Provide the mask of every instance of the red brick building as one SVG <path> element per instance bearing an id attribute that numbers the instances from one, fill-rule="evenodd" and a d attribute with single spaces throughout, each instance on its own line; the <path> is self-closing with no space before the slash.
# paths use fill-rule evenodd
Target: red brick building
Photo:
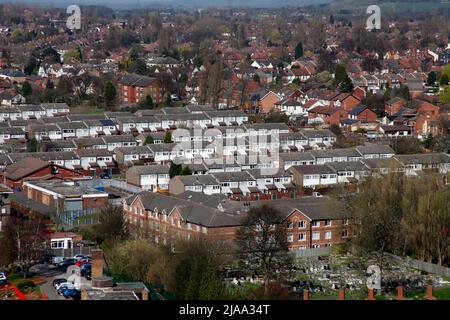
<path id="1" fill-rule="evenodd" d="M 349 111 L 353 109 L 360 104 L 361 104 L 361 100 L 352 94 L 350 93 L 342 93 L 337 96 L 333 98 L 330 105 L 332 106 L 339 107 L 348 112 Z"/>
<path id="2" fill-rule="evenodd" d="M 363 122 L 375 122 L 377 118 L 377 116 L 375 112 L 370 109 L 367 105 L 363 105 L 361 104 L 350 111 L 348 115 L 350 119 L 359 120 Z"/>
<path id="3" fill-rule="evenodd" d="M 408 102 L 404 99 L 400 97 L 395 97 L 385 102 L 385 113 L 390 116 L 396 114 L 402 108 L 406 106 Z"/>
<path id="4" fill-rule="evenodd" d="M 217 204 L 211 197 L 200 203 L 198 197 L 191 201 L 186 199 L 149 192 L 142 192 L 127 199 L 124 210 L 128 222 L 133 233 L 159 243 L 171 242 L 178 238 L 190 239 L 201 234 L 214 240 L 223 240 L 232 241 L 236 239 L 236 231 L 242 227 L 241 221 L 250 207 L 265 204 L 273 206 L 280 211 L 285 218 L 284 222 L 287 229 L 287 239 L 290 249 L 301 249 L 331 246 L 335 244 L 346 242 L 350 239 L 351 230 L 348 218 L 342 206 L 328 198 L 305 197 L 298 199 L 289 199 L 248 202 L 240 201 Z"/>
<path id="5" fill-rule="evenodd" d="M 339 125 L 341 121 L 342 121 L 348 118 L 348 112 L 341 108 L 337 108 L 324 106 L 318 106 L 308 111 L 308 123 L 315 122 L 321 122 L 325 125 L 330 125 L 334 124 Z"/>
<path id="6" fill-rule="evenodd" d="M 80 179 L 85 178 L 83 174 L 73 170 L 64 167 L 31 157 L 28 157 L 6 167 L 2 175 L 2 179 L 4 179 L 7 186 L 14 189 L 22 187 L 24 181 L 37 180 L 69 179 Z"/>
<path id="7" fill-rule="evenodd" d="M 161 82 L 157 79 L 135 74 L 126 74 L 119 82 L 119 98 L 121 103 L 130 104 L 135 104 L 145 99 L 147 95 L 150 95 L 155 103 L 161 103 L 163 100 L 163 92 Z"/>
<path id="8" fill-rule="evenodd" d="M 58 209 L 59 212 L 68 211 L 80 211 L 92 209 L 100 209 L 105 207 L 108 203 L 108 193 L 103 192 L 92 188 L 77 185 L 72 181 L 31 181 L 23 183 L 23 193 L 26 197 L 28 199 L 52 208 Z"/>

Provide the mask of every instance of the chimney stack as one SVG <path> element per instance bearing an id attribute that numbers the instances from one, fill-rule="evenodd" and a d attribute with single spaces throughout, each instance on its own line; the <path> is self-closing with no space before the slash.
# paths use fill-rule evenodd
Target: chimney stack
<path id="1" fill-rule="evenodd" d="M 103 276 L 104 259 L 103 255 L 103 251 L 100 249 L 95 249 L 91 251 L 92 259 L 92 278 L 102 278 Z"/>

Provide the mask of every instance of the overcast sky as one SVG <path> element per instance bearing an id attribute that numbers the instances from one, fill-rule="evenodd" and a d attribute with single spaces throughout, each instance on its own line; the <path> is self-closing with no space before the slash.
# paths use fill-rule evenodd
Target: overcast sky
<path id="1" fill-rule="evenodd" d="M 276 7 L 288 5 L 299 5 L 330 2 L 332 0 L 246 0 L 242 1 L 238 0 L 19 0 L 0 0 L 0 3 L 10 2 L 11 3 L 29 3 L 43 5 L 52 5 L 55 7 L 65 7 L 70 4 L 99 4 L 108 6 L 112 8 L 121 9 L 154 6 L 152 5 L 167 6 L 203 7 L 215 7 L 213 6 L 225 7 L 229 5 L 233 6 Z"/>

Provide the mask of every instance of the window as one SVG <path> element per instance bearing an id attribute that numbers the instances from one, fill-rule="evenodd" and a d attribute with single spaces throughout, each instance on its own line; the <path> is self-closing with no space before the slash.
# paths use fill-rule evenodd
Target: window
<path id="1" fill-rule="evenodd" d="M 325 226 L 331 226 L 332 225 L 332 221 L 330 220 L 325 220 Z"/>
<path id="2" fill-rule="evenodd" d="M 320 221 L 312 221 L 311 223 L 312 227 L 319 227 L 320 225 Z"/>
<path id="3" fill-rule="evenodd" d="M 342 236 L 342 238 L 347 238 L 348 236 L 348 230 L 347 229 L 343 229 L 341 234 Z"/>
<path id="4" fill-rule="evenodd" d="M 52 241 L 51 244 L 51 248 L 54 249 L 64 248 L 64 240 L 59 240 L 61 241 Z"/>
<path id="5" fill-rule="evenodd" d="M 298 228 L 306 228 L 306 221 L 300 221 L 298 224 Z"/>
<path id="6" fill-rule="evenodd" d="M 348 219 L 343 219 L 342 222 L 343 225 L 348 225 Z"/>
<path id="7" fill-rule="evenodd" d="M 305 241 L 306 239 L 305 233 L 300 233 L 298 236 L 298 240 L 301 241 Z"/>
<path id="8" fill-rule="evenodd" d="M 288 222 L 287 224 L 287 228 L 290 229 L 294 228 L 293 227 L 293 222 Z"/>
<path id="9" fill-rule="evenodd" d="M 326 233 L 325 231 L 325 239 L 331 239 L 332 233 L 331 231 L 327 231 Z"/>
<path id="10" fill-rule="evenodd" d="M 320 232 L 313 232 L 312 235 L 312 240 L 320 240 Z"/>
<path id="11" fill-rule="evenodd" d="M 312 248 L 320 248 L 320 245 L 319 244 L 316 244 L 312 245 Z"/>
<path id="12" fill-rule="evenodd" d="M 288 235 L 287 236 L 287 241 L 289 242 L 293 242 L 293 236 L 294 235 L 290 234 Z"/>

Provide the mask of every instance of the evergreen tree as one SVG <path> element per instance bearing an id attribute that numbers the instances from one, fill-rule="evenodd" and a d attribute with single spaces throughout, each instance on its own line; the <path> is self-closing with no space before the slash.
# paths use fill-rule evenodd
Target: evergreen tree
<path id="1" fill-rule="evenodd" d="M 169 172 L 170 179 L 171 178 L 175 177 L 173 176 L 177 176 L 181 175 L 182 170 L 182 166 L 181 164 L 177 164 L 172 161 L 171 162 Z"/>
<path id="2" fill-rule="evenodd" d="M 334 72 L 334 81 L 335 85 L 339 85 L 342 81 L 344 81 L 347 76 L 346 70 L 345 67 L 339 64 L 338 63 L 335 67 Z"/>
<path id="3" fill-rule="evenodd" d="M 340 84 L 340 91 L 344 93 L 348 93 L 353 92 L 354 86 L 349 76 L 347 74 L 346 76 L 342 82 Z"/>
<path id="4" fill-rule="evenodd" d="M 302 42 L 300 42 L 296 45 L 295 50 L 295 59 L 298 59 L 302 57 L 304 53 L 303 50 L 303 46 Z"/>
<path id="5" fill-rule="evenodd" d="M 31 84 L 27 81 L 25 81 L 22 85 L 22 92 L 25 97 L 30 96 L 33 92 Z"/>
<path id="6" fill-rule="evenodd" d="M 34 137 L 30 139 L 27 144 L 27 152 L 37 152 L 38 146 L 38 142 Z"/>
<path id="7" fill-rule="evenodd" d="M 145 138 L 144 145 L 154 144 L 154 139 L 149 135 Z"/>
<path id="8" fill-rule="evenodd" d="M 436 82 L 437 78 L 436 72 L 432 71 L 428 74 L 427 83 L 428 85 L 432 85 Z"/>
<path id="9" fill-rule="evenodd" d="M 206 270 L 206 273 L 204 273 L 201 281 L 199 290 L 198 295 L 198 300 L 218 300 L 222 299 L 225 294 L 225 286 L 223 282 L 218 275 L 215 269 L 209 264 Z"/>
<path id="10" fill-rule="evenodd" d="M 152 98 L 150 94 L 147 94 L 145 98 L 140 104 L 141 107 L 147 109 L 153 109 L 154 105 L 153 99 Z"/>
<path id="11" fill-rule="evenodd" d="M 115 87 L 113 83 L 110 81 L 108 81 L 105 86 L 104 91 L 104 97 L 106 105 L 110 106 L 111 105 L 112 105 L 116 97 L 117 92 Z"/>
<path id="12" fill-rule="evenodd" d="M 166 143 L 172 143 L 172 135 L 170 131 L 168 129 L 165 134 L 163 142 Z"/>
<path id="13" fill-rule="evenodd" d="M 181 172 L 181 175 L 192 175 L 192 172 L 189 167 L 185 166 Z"/>

